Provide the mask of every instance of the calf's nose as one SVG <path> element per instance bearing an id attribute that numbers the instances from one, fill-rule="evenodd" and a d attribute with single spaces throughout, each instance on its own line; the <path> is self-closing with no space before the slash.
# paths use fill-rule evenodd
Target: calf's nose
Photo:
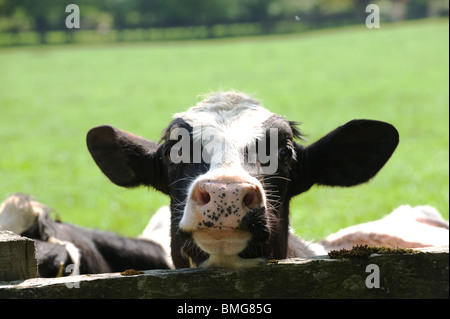
<path id="1" fill-rule="evenodd" d="M 203 182 L 199 182 L 194 189 L 192 196 L 192 199 L 198 207 L 202 207 L 211 203 L 216 204 L 226 205 L 228 199 L 230 204 L 233 204 L 237 207 L 241 207 L 251 209 L 259 208 L 262 202 L 262 198 L 256 185 L 244 182 L 232 183 L 225 183 L 218 181 L 207 181 Z"/>
<path id="2" fill-rule="evenodd" d="M 245 215 L 250 211 L 263 207 L 263 197 L 261 189 L 256 185 L 248 182 L 236 181 L 204 180 L 206 181 L 200 181 L 194 186 L 191 198 L 193 211 L 192 213 L 196 215 L 197 229 L 206 227 L 210 228 L 212 227 L 221 229 L 226 228 L 235 229 L 239 227 Z"/>

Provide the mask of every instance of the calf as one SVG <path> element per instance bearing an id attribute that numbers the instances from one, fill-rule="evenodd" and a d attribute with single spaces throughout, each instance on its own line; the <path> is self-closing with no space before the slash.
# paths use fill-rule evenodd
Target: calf
<path id="1" fill-rule="evenodd" d="M 79 227 L 71 224 L 59 222 L 50 218 L 49 213 L 50 209 L 25 194 L 13 194 L 0 207 L 0 230 L 9 230 L 35 240 L 38 263 L 38 276 L 43 277 L 52 277 L 70 274 L 86 274 L 116 272 L 131 269 L 169 268 L 164 258 L 165 254 L 163 248 L 155 242 L 147 240 L 122 237 L 115 234 Z"/>
<path id="2" fill-rule="evenodd" d="M 268 111 L 256 100 L 238 92 L 224 92 L 210 95 L 186 112 L 177 114 L 163 133 L 160 143 L 156 143 L 110 126 L 101 126 L 91 129 L 87 135 L 87 144 L 92 157 L 102 171 L 112 182 L 122 187 L 150 186 L 170 196 L 170 235 L 172 260 L 176 268 L 194 266 L 240 268 L 251 267 L 265 260 L 317 254 L 316 246 L 299 239 L 289 232 L 289 200 L 316 185 L 339 186 L 348 187 L 368 181 L 382 168 L 396 148 L 399 141 L 398 131 L 391 125 L 383 122 L 370 120 L 353 120 L 339 127 L 309 146 L 296 143 L 303 138 L 297 124 Z"/>

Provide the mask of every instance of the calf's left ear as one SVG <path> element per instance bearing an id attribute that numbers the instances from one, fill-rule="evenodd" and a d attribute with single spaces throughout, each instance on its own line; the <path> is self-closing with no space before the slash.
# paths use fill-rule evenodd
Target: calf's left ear
<path id="1" fill-rule="evenodd" d="M 298 194 L 309 189 L 313 184 L 348 187 L 363 183 L 375 176 L 377 172 L 381 169 L 391 156 L 399 143 L 399 134 L 393 125 L 384 122 L 371 120 L 353 120 L 336 129 L 309 146 L 305 147 L 296 145 L 297 161 L 292 186 L 292 195 Z"/>
<path id="2" fill-rule="evenodd" d="M 120 186 L 127 187 L 133 187 L 141 185 L 151 186 L 167 194 L 168 193 L 167 184 L 161 158 L 159 145 L 146 139 L 108 125 L 103 125 L 91 129 L 87 134 L 87 143 L 88 149 L 97 165 L 106 176 L 114 183 Z"/>

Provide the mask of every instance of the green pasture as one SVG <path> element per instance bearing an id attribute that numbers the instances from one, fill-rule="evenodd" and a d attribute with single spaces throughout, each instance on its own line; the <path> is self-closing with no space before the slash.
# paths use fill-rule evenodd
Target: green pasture
<path id="1" fill-rule="evenodd" d="M 253 94 L 270 110 L 302 123 L 301 127 L 309 144 L 350 119 L 363 118 L 382 120 L 394 124 L 400 132 L 400 145 L 389 162 L 373 180 L 366 184 L 349 189 L 316 187 L 292 200 L 291 220 L 297 234 L 309 239 L 319 239 L 343 227 L 380 218 L 402 204 L 435 206 L 448 219 L 449 209 L 449 20 L 436 20 L 382 25 L 380 29 L 371 29 L 361 26 L 283 36 L 266 36 L 215 40 L 98 45 L 73 45 L 0 49 L 0 202 L 14 192 L 27 193 L 53 208 L 62 220 L 84 226 L 114 231 L 129 236 L 139 235 L 157 208 L 170 202 L 166 196 L 148 188 L 124 189 L 112 184 L 98 169 L 88 153 L 85 143 L 86 133 L 91 127 L 107 123 L 157 141 L 161 131 L 170 120 L 173 113 L 181 111 L 197 102 L 200 94 L 221 90 L 233 89 Z"/>

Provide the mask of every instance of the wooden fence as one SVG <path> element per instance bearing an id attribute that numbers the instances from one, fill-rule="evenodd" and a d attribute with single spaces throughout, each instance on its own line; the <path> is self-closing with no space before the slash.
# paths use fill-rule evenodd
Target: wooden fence
<path id="1" fill-rule="evenodd" d="M 116 273 L 74 276 L 55 278 L 33 278 L 8 281 L 0 281 L 0 298 L 176 298 L 187 299 L 196 298 L 257 298 L 261 299 L 294 298 L 449 298 L 449 250 L 448 246 L 429 249 L 417 249 L 414 253 L 398 254 L 372 254 L 371 256 L 339 259 L 331 259 L 327 256 L 283 260 L 240 272 L 223 269 L 196 269 L 129 271 L 122 273 Z M 4 257 L 5 249 L 1 250 L 1 245 L 6 243 L 0 240 L 0 267 L 5 267 Z M 5 269 L 0 270 L 0 275 L 5 274 Z"/>

